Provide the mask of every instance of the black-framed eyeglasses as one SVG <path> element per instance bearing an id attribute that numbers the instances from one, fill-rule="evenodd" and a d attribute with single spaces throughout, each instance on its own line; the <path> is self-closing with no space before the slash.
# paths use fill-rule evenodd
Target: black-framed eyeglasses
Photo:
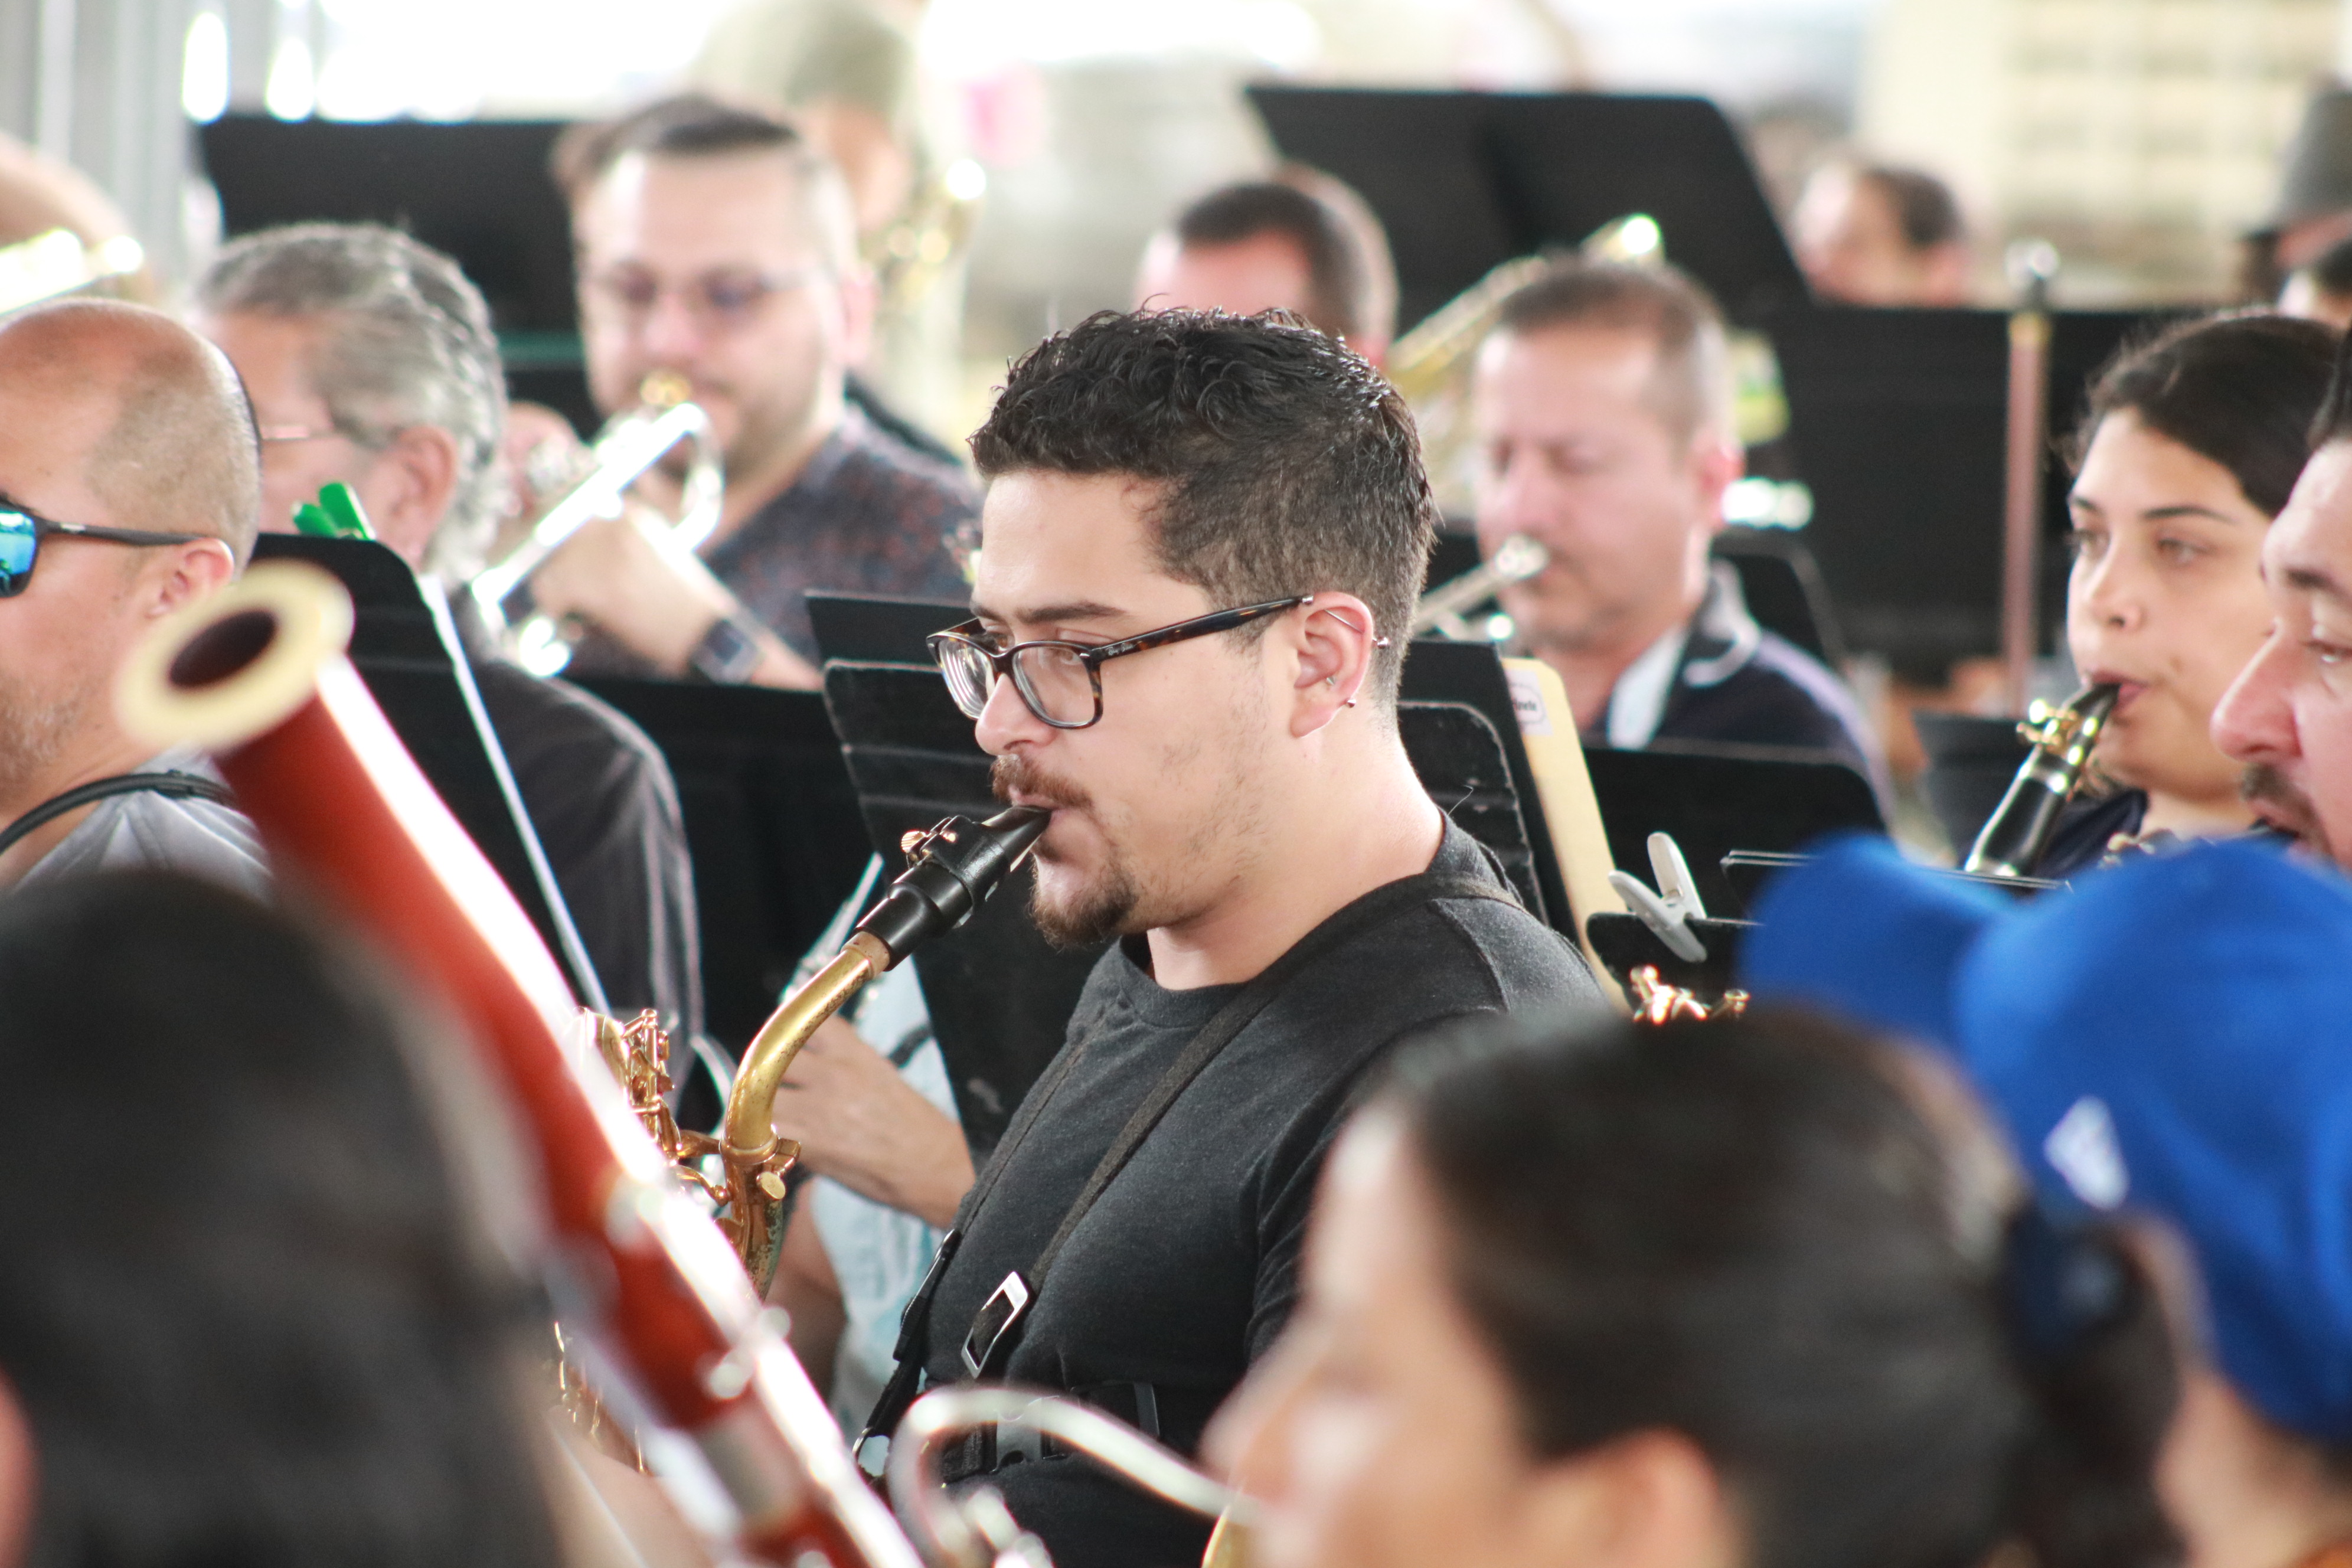
<path id="1" fill-rule="evenodd" d="M 929 644 L 954 700 L 964 714 L 977 721 L 984 711 L 996 679 L 1007 675 L 1032 714 L 1049 726 L 1072 731 L 1098 723 L 1103 712 L 1099 668 L 1106 661 L 1195 637 L 1215 635 L 1314 601 L 1314 595 L 1303 595 L 1209 614 L 1109 643 L 1092 646 L 1060 640 L 1040 640 L 995 646 L 977 618 L 929 637 Z"/>
<path id="2" fill-rule="evenodd" d="M 46 536 L 57 535 L 145 547 L 191 542 L 208 536 L 201 534 L 127 530 L 57 521 L 0 497 L 0 598 L 21 595 L 29 582 L 38 556 L 40 541 Z"/>
<path id="3" fill-rule="evenodd" d="M 614 313 L 631 322 L 640 322 L 653 311 L 665 293 L 675 293 L 696 321 L 704 328 L 738 325 L 752 318 L 772 298 L 811 282 L 818 274 L 813 268 L 774 274 L 729 270 L 715 271 L 674 285 L 635 268 L 619 267 L 586 277 L 586 289 Z"/>

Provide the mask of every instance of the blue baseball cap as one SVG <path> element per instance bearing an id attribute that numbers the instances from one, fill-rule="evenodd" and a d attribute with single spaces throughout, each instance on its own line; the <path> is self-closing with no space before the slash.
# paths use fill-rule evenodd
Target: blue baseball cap
<path id="1" fill-rule="evenodd" d="M 2000 892 L 1956 878 L 1929 875 L 1909 862 L 1883 836 L 1857 834 L 1834 836 L 1811 847 L 1805 861 L 1769 880 L 1750 914 L 1760 925 L 1743 938 L 1738 961 L 1740 985 L 1759 998 L 1811 1005 L 1889 1032 L 1948 1047 L 1958 1039 L 1951 1012 L 1951 977 L 1961 955 L 1985 929 L 2013 907 Z"/>
<path id="2" fill-rule="evenodd" d="M 2279 1426 L 2326 1444 L 2352 1440 L 2352 886 L 2265 846 L 2237 841 L 2134 861 L 2013 910 L 1993 910 L 1966 934 L 1946 878 L 1877 856 L 1863 866 L 1828 856 L 1786 875 L 1759 908 L 1759 919 L 1804 921 L 1772 935 L 1741 973 L 1759 999 L 1812 1002 L 1951 1050 L 2002 1121 L 2044 1204 L 2054 1210 L 2143 1212 L 2164 1218 L 2191 1244 L 2206 1286 L 2215 1360 L 2242 1395 Z M 1922 935 L 1927 956 L 1862 975 L 1851 952 L 1880 953 L 1897 932 Z"/>

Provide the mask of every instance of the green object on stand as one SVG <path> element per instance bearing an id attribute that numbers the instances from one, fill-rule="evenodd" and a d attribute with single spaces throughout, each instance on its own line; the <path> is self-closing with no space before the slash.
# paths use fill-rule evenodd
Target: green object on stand
<path id="1" fill-rule="evenodd" d="M 354 494 L 347 484 L 333 481 L 322 487 L 315 503 L 301 503 L 295 508 L 294 521 L 298 532 L 313 537 L 370 539 L 374 537 Z"/>

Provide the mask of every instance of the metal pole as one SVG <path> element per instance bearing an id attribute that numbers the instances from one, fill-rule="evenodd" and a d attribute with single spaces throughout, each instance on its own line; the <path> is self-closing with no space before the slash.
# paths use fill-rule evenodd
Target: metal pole
<path id="1" fill-rule="evenodd" d="M 2000 638 L 2007 708 L 2014 714 L 2024 714 L 2038 645 L 2038 610 L 2042 466 L 2047 427 L 2046 409 L 2051 326 L 2047 305 L 2049 284 L 2057 268 L 2056 252 L 2044 241 L 2021 241 L 2011 247 L 2010 270 L 2021 293 L 2020 307 L 2011 317 L 2006 430 Z"/>
<path id="2" fill-rule="evenodd" d="M 37 60 L 34 96 L 35 107 L 34 141 L 38 151 L 63 163 L 70 161 L 76 100 L 77 0 L 40 0 L 37 38 Z"/>

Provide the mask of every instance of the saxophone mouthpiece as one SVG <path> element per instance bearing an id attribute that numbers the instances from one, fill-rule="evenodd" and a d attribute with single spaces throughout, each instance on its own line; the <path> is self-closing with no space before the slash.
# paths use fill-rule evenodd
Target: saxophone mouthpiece
<path id="1" fill-rule="evenodd" d="M 952 816 L 924 833 L 907 835 L 900 844 L 912 863 L 856 929 L 880 941 L 889 951 L 893 966 L 921 942 L 961 926 L 1003 880 L 1027 858 L 1051 821 L 1051 812 L 1034 807 L 1011 806 L 984 820 Z"/>

